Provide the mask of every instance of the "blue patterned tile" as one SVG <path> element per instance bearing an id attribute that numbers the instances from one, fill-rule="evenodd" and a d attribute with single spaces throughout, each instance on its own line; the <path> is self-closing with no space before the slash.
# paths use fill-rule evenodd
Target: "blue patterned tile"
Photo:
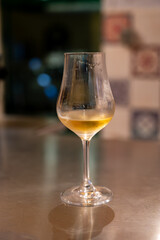
<path id="1" fill-rule="evenodd" d="M 132 59 L 132 64 L 131 62 L 132 69 L 132 73 L 134 76 L 141 77 L 150 77 L 159 76 L 159 63 L 160 59 L 159 52 L 159 47 L 149 46 L 145 46 L 137 51 L 133 52 Z"/>
<path id="2" fill-rule="evenodd" d="M 133 112 L 132 117 L 132 133 L 134 138 L 143 139 L 155 139 L 158 137 L 159 123 L 159 117 L 157 112 L 155 111 L 149 111 L 144 110 L 140 111 L 137 111 Z"/>
<path id="3" fill-rule="evenodd" d="M 112 80 L 110 81 L 111 87 L 115 101 L 117 105 L 127 106 L 129 103 L 129 82 L 125 80 Z"/>

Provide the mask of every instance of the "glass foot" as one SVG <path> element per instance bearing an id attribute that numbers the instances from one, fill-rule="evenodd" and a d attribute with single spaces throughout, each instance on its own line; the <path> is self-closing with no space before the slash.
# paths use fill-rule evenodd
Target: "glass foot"
<path id="1" fill-rule="evenodd" d="M 95 206 L 99 206 L 107 203 L 111 200 L 113 195 L 110 189 L 109 189 L 105 187 L 101 187 L 97 186 L 95 187 L 92 185 L 88 186 L 73 187 L 64 191 L 65 192 L 61 193 L 61 200 L 65 203 L 70 205 L 81 206 L 91 206 L 89 207 Z"/>

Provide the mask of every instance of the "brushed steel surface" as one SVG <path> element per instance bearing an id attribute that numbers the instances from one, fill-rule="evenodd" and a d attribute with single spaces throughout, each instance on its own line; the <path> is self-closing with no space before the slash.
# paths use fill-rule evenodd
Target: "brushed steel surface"
<path id="1" fill-rule="evenodd" d="M 0 239 L 5 240 L 71 240 L 87 240 L 91 239 L 98 240 L 160 240 L 160 150 L 159 142 L 127 141 L 105 141 L 98 138 L 93 138 L 91 145 L 90 161 L 91 177 L 95 185 L 101 185 L 109 187 L 113 191 L 114 195 L 113 200 L 108 204 L 102 207 L 88 208 L 66 206 L 61 203 L 59 195 L 61 191 L 67 188 L 80 183 L 82 175 L 82 147 L 79 138 L 75 136 L 49 135 L 38 135 L 36 131 L 32 129 L 16 128 L 6 128 L 0 127 Z"/>

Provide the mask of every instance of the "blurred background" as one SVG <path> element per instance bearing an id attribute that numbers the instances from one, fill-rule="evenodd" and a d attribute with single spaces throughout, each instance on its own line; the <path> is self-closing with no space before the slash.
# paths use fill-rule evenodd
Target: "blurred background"
<path id="1" fill-rule="evenodd" d="M 160 136 L 159 121 L 160 105 L 160 3 L 155 0 L 120 0 L 56 0 L 1 0 L 0 23 L 0 113 L 1 123 L 10 117 L 21 117 L 44 118 L 53 120 L 58 122 L 56 115 L 56 102 L 61 82 L 63 70 L 64 52 L 73 51 L 102 51 L 106 52 L 107 70 L 116 103 L 116 109 L 115 116 L 109 125 L 100 133 L 100 137 L 114 139 L 135 139 L 158 140 Z"/>

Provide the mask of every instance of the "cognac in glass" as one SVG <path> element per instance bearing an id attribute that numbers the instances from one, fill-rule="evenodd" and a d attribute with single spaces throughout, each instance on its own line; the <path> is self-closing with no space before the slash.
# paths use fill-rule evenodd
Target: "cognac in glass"
<path id="1" fill-rule="evenodd" d="M 110 201 L 112 197 L 112 191 L 105 187 L 94 186 L 91 181 L 89 175 L 89 145 L 91 138 L 111 121 L 115 110 L 115 105 L 106 70 L 105 54 L 100 52 L 81 52 L 79 53 L 65 53 L 65 57 L 63 77 L 61 88 L 57 103 L 57 114 L 61 122 L 69 129 L 79 136 L 82 140 L 84 160 L 84 166 L 83 181 L 80 186 L 76 186 L 66 190 L 61 195 L 62 201 L 68 204 L 80 206 L 96 206 L 104 204 Z"/>

